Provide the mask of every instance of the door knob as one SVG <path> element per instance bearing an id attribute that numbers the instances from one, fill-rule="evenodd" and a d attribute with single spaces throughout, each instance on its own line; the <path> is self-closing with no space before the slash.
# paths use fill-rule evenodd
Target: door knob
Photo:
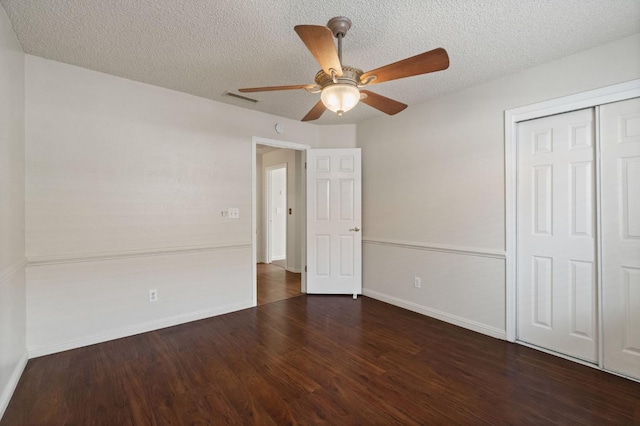
<path id="1" fill-rule="evenodd" d="M 360 231 L 360 227 L 357 226 L 354 228 L 349 229 L 349 231 L 359 232 Z"/>

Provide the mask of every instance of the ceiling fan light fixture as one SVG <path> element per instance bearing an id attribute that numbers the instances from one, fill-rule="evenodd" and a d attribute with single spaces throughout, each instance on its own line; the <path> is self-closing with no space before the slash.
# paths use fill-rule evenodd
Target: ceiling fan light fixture
<path id="1" fill-rule="evenodd" d="M 321 99 L 326 108 L 337 113 L 340 117 L 345 112 L 349 111 L 357 105 L 361 97 L 360 92 L 356 86 L 351 84 L 338 83 L 326 86 L 322 90 Z"/>

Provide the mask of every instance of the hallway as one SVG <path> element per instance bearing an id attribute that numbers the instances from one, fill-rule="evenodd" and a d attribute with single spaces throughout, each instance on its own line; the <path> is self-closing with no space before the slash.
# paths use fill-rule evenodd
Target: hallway
<path id="1" fill-rule="evenodd" d="M 301 274 L 289 272 L 284 267 L 278 266 L 275 262 L 270 264 L 260 263 L 257 264 L 257 304 L 261 305 L 297 296 L 302 294 L 300 290 L 301 286 Z"/>

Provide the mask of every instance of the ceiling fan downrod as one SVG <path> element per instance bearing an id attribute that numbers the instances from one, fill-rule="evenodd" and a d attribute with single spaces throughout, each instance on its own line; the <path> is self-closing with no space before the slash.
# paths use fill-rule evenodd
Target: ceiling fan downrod
<path id="1" fill-rule="evenodd" d="M 341 65 L 342 63 L 342 40 L 346 35 L 352 24 L 348 18 L 341 16 L 338 17 L 335 17 L 329 20 L 326 26 L 330 29 L 332 33 L 338 40 L 338 56 Z"/>

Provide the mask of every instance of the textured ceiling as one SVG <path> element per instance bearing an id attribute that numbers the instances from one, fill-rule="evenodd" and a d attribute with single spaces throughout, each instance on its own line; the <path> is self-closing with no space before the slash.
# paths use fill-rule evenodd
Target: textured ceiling
<path id="1" fill-rule="evenodd" d="M 223 97 L 223 92 L 247 87 L 312 83 L 319 66 L 292 28 L 298 24 L 324 25 L 332 17 L 342 15 L 350 18 L 354 24 L 343 43 L 343 62 L 365 71 L 439 47 L 448 50 L 451 63 L 449 70 L 372 86 L 373 91 L 411 105 L 419 104 L 446 92 L 457 90 L 640 32 L 640 0 L 363 0 L 214 0 L 0 0 L 7 12 L 25 52 L 34 55 L 293 119 L 301 119 L 320 98 L 303 90 L 247 94 L 260 101 L 256 105 Z M 341 118 L 328 111 L 315 124 L 357 123 L 383 114 L 361 103 Z"/>

